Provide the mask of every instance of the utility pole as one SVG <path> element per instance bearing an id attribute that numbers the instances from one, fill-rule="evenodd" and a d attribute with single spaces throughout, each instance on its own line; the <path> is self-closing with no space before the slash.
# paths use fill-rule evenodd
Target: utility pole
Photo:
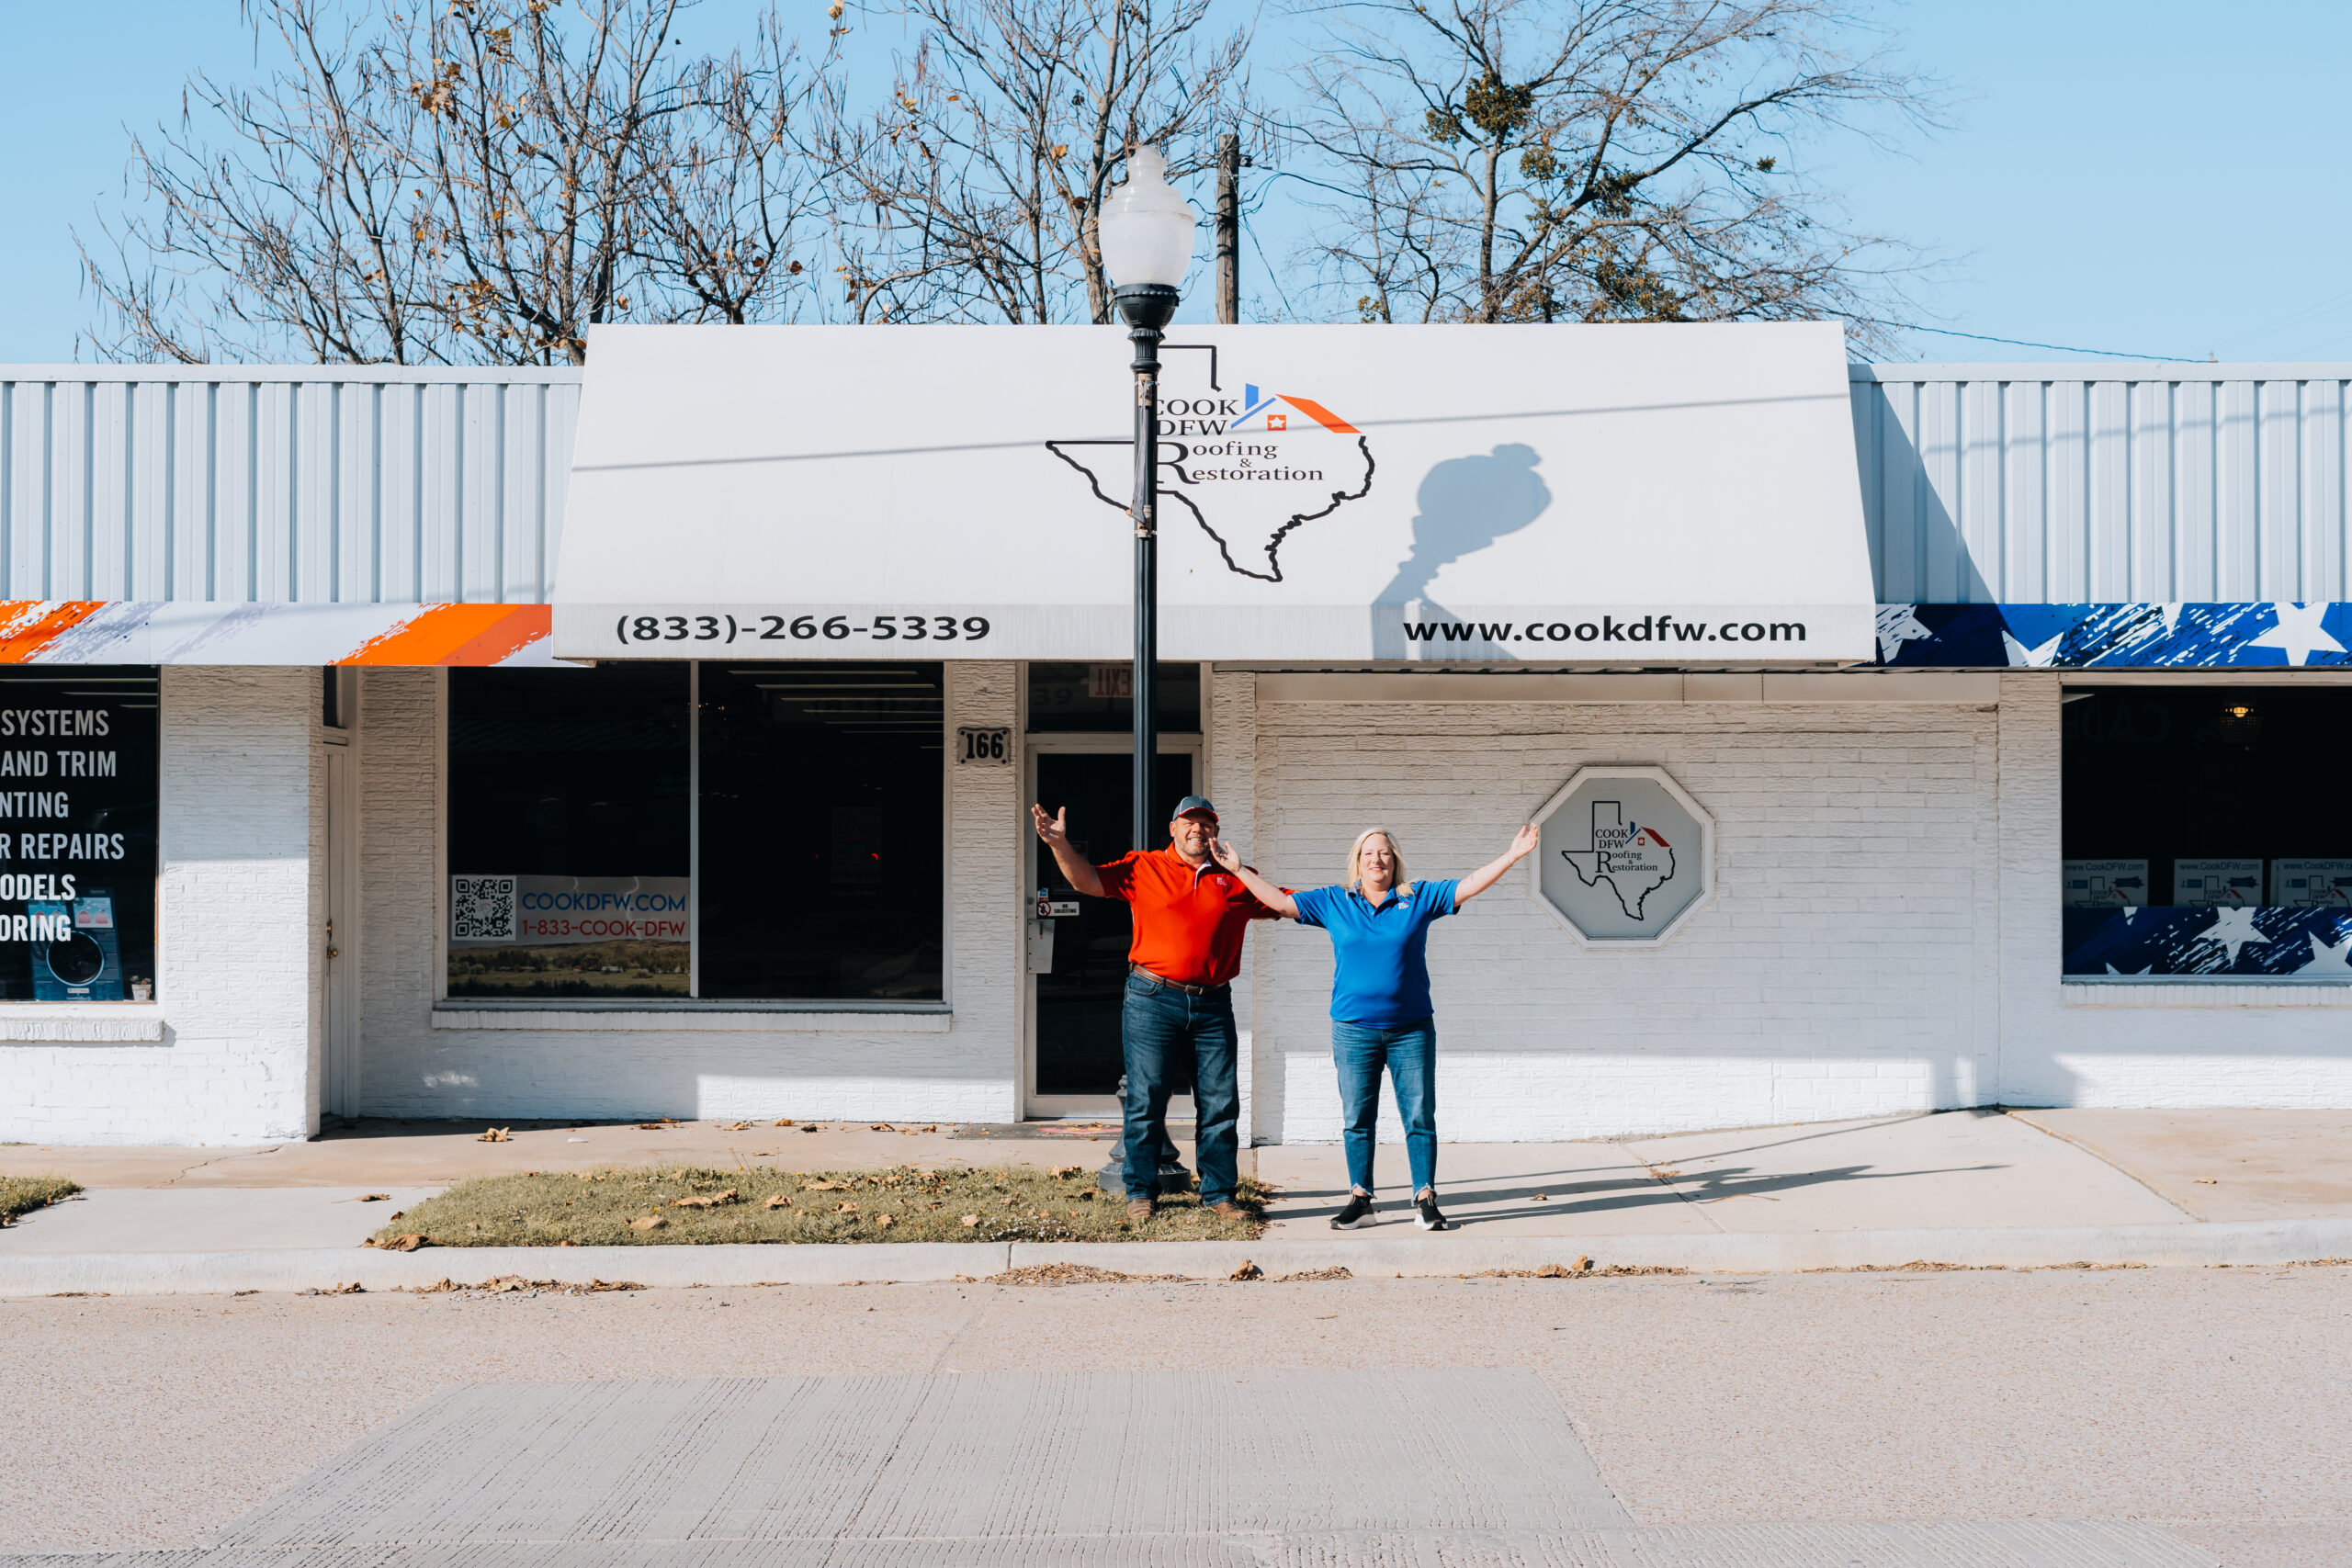
<path id="1" fill-rule="evenodd" d="M 1238 133 L 1220 134 L 1217 143 L 1217 179 L 1215 220 L 1216 282 L 1216 321 L 1221 324 L 1235 324 L 1238 319 L 1238 249 L 1239 240 L 1238 184 L 1241 158 Z"/>

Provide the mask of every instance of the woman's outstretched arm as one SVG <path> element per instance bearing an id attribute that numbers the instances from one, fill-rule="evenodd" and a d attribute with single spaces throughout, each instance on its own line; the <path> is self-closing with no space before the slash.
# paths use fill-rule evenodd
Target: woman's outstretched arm
<path id="1" fill-rule="evenodd" d="M 1457 886 L 1454 897 L 1456 907 L 1492 886 L 1510 868 L 1538 847 L 1538 830 L 1532 824 L 1521 827 L 1505 853 L 1464 876 Z"/>
<path id="2" fill-rule="evenodd" d="M 1279 916 L 1293 919 L 1298 919 L 1297 906 L 1291 897 L 1240 862 L 1238 853 L 1228 842 L 1212 838 L 1209 848 L 1212 858 L 1219 867 L 1238 878 L 1252 895 Z"/>

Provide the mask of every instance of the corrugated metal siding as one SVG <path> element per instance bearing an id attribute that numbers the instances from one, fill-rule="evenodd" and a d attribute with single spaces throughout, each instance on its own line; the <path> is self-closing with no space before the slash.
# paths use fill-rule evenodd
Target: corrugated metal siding
<path id="1" fill-rule="evenodd" d="M 1851 400 L 1873 569 L 1881 603 L 2336 602 L 2347 600 L 2346 405 L 2352 366 L 2282 364 L 2152 368 L 2145 366 L 1853 366 Z"/>
<path id="2" fill-rule="evenodd" d="M 330 603 L 544 602 L 549 598 L 579 399 L 577 371 L 427 371 L 212 367 L 0 367 L 0 599 Z"/>
<path id="3" fill-rule="evenodd" d="M 549 599 L 579 399 L 578 371 L 144 367 L 0 367 L 0 599 L 331 603 L 544 602 Z M 1860 479 L 1878 598 L 1884 603 L 2075 603 L 2352 600 L 2352 549 L 2347 547 L 2346 427 L 2352 366 L 2289 364 L 2169 368 L 2030 365 L 1854 366 L 1850 383 Z"/>

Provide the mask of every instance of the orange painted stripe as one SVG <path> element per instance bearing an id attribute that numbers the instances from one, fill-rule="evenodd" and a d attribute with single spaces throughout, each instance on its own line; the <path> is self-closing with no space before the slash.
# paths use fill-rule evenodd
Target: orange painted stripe
<path id="1" fill-rule="evenodd" d="M 103 602 L 66 602 L 42 615 L 40 602 L 22 601 L 0 603 L 0 663 L 27 663 L 62 634 L 88 618 L 103 607 Z"/>
<path id="2" fill-rule="evenodd" d="M 1312 400 L 1283 394 L 1282 400 L 1306 413 L 1327 428 L 1336 433 L 1360 434 L 1354 427 L 1323 406 Z"/>
<path id="3" fill-rule="evenodd" d="M 510 614 L 441 660 L 450 666 L 487 666 L 500 662 L 538 640 L 552 635 L 551 606 L 544 604 L 510 605 Z"/>
<path id="4" fill-rule="evenodd" d="M 508 655 L 551 629 L 549 606 L 498 604 L 446 604 L 426 606 L 415 616 L 372 639 L 337 663 L 341 664 L 409 667 L 486 663 Z M 503 649 L 492 657 L 484 651 L 492 649 Z"/>

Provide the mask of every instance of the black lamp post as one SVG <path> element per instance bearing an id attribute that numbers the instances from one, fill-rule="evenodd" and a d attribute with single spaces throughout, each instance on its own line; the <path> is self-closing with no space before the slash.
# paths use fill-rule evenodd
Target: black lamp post
<path id="1" fill-rule="evenodd" d="M 1131 685 L 1133 721 L 1133 848 L 1148 849 L 1158 837 L 1155 807 L 1157 734 L 1157 452 L 1159 345 L 1181 299 L 1180 288 L 1192 257 L 1194 214 L 1165 178 L 1166 162 L 1153 147 L 1137 147 L 1129 159 L 1128 180 L 1105 200 L 1097 231 L 1104 265 L 1114 284 L 1114 297 L 1134 346 L 1134 479 L 1131 509 L 1134 542 L 1134 645 Z"/>

